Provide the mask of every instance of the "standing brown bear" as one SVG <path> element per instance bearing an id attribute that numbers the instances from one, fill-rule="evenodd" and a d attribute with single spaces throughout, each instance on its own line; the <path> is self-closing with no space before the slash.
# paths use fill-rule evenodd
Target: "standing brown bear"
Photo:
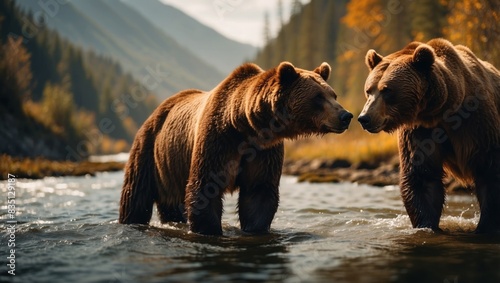
<path id="1" fill-rule="evenodd" d="M 365 130 L 374 133 L 382 131 L 391 132 L 398 128 L 400 165 L 400 185 L 402 197 L 413 226 L 439 230 L 439 222 L 445 200 L 445 192 L 442 181 L 444 173 L 450 173 L 465 183 L 475 186 L 481 213 L 476 232 L 480 233 L 500 231 L 500 72 L 490 64 L 477 58 L 467 47 L 459 45 L 455 46 L 443 39 L 434 39 L 427 43 L 413 42 L 400 51 L 384 57 L 371 50 L 366 54 L 366 63 L 370 72 L 365 84 L 366 104 L 358 119 Z"/>
<path id="2" fill-rule="evenodd" d="M 146 121 L 137 134 L 125 170 L 125 178 L 121 197 L 119 222 L 148 224 L 152 215 L 153 204 L 156 203 L 161 221 L 189 222 L 190 231 L 214 236 L 222 234 L 221 219 L 223 208 L 223 194 L 239 189 L 238 212 L 242 230 L 251 233 L 263 233 L 268 232 L 279 203 L 278 187 L 282 170 L 284 148 L 283 139 L 312 134 L 341 133 L 347 129 L 352 117 L 336 100 L 337 96 L 326 82 L 332 68 L 325 62 L 313 71 L 296 68 L 290 63 L 284 61 L 278 67 L 265 71 L 253 64 L 245 64 L 236 69 L 222 82 L 211 91 L 189 90 L 183 91 L 164 101 Z"/>

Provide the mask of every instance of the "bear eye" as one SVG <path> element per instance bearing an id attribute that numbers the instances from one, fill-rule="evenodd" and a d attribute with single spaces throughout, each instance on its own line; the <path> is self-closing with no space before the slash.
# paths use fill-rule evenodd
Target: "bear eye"
<path id="1" fill-rule="evenodd" d="M 390 91 L 389 87 L 385 86 L 383 86 L 380 91 L 380 93 L 386 93 Z"/>
<path id="2" fill-rule="evenodd" d="M 324 98 L 323 94 L 321 93 L 316 93 L 313 98 L 312 101 L 315 106 L 319 107 L 323 106 Z"/>
<path id="3" fill-rule="evenodd" d="M 394 98 L 395 98 L 394 93 L 391 89 L 386 86 L 385 86 L 380 90 L 380 94 L 386 102 L 393 102 Z"/>

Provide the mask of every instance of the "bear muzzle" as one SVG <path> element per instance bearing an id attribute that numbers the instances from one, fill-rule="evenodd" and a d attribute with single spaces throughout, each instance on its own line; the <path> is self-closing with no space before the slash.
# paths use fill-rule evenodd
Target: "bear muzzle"
<path id="1" fill-rule="evenodd" d="M 342 110 L 339 115 L 340 126 L 345 130 L 347 129 L 350 123 L 352 118 L 353 118 L 353 114 L 345 110 Z"/>
<path id="2" fill-rule="evenodd" d="M 329 132 L 338 133 L 342 133 L 346 130 L 347 130 L 351 121 L 353 117 L 353 114 L 345 110 L 341 110 L 338 115 L 335 119 L 335 121 L 331 121 L 328 123 L 322 124 L 320 128 L 320 132 L 325 133 L 331 133 Z"/>
<path id="3" fill-rule="evenodd" d="M 370 115 L 361 113 L 358 117 L 358 122 L 362 125 L 363 129 L 371 133 L 378 133 L 383 130 L 385 130 L 387 119 L 384 119 L 381 121 L 373 119 Z"/>

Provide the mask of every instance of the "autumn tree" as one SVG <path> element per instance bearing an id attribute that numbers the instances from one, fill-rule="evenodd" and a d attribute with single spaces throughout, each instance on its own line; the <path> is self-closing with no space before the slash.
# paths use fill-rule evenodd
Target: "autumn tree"
<path id="1" fill-rule="evenodd" d="M 447 3 L 451 11 L 447 19 L 447 25 L 444 29 L 444 35 L 456 44 L 464 44 L 470 48 L 481 58 L 491 62 L 497 66 L 500 66 L 500 33 L 500 1 L 490 0 L 470 0 L 456 1 L 446 0 L 445 3 Z"/>
<path id="2" fill-rule="evenodd" d="M 30 98 L 30 87 L 32 76 L 30 65 L 30 55 L 22 43 L 22 38 L 16 39 L 9 37 L 4 45 L 0 46 L 0 106 L 3 106 L 8 112 L 20 114 L 22 102 Z"/>
<path id="3" fill-rule="evenodd" d="M 446 16 L 448 12 L 448 8 L 443 1 L 429 0 L 412 1 L 410 5 L 412 19 L 411 20 L 411 32 L 414 40 L 425 42 L 433 38 L 443 37 L 443 29 L 446 23 Z"/>

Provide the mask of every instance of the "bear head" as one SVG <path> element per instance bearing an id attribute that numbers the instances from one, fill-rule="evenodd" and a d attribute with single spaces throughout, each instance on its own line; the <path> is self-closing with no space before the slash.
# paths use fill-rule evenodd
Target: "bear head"
<path id="1" fill-rule="evenodd" d="M 370 132 L 375 133 L 382 131 L 391 132 L 403 126 L 416 126 L 424 123 L 419 117 L 424 114 L 426 101 L 425 97 L 430 85 L 429 77 L 435 62 L 436 55 L 434 49 L 429 45 L 417 42 L 413 42 L 401 50 L 385 57 L 380 55 L 372 49 L 367 52 L 365 62 L 370 72 L 365 83 L 365 96 L 367 100 L 358 119 L 364 129 Z"/>
<path id="2" fill-rule="evenodd" d="M 279 89 L 274 94 L 274 100 L 271 104 L 274 112 L 279 121 L 286 126 L 285 137 L 292 138 L 300 135 L 334 133 L 343 133 L 348 127 L 353 115 L 344 109 L 337 101 L 337 96 L 334 91 L 326 82 L 330 75 L 331 71 L 331 67 L 327 63 L 323 63 L 312 71 L 297 68 L 288 62 L 283 62 L 275 69 L 279 82 Z"/>

